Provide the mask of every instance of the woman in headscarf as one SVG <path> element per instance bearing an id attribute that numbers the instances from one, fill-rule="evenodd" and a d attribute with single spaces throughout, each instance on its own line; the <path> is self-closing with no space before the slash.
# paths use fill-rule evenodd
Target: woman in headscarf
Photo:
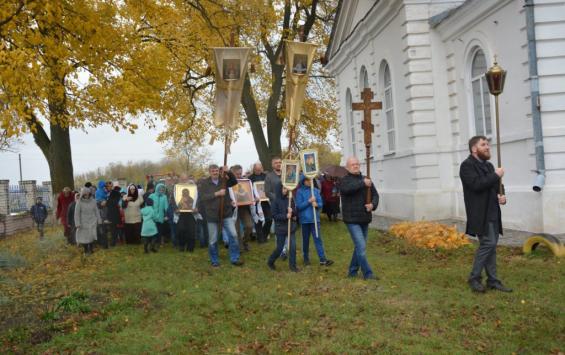
<path id="1" fill-rule="evenodd" d="M 118 189 L 113 189 L 110 193 L 107 202 L 107 214 L 108 226 L 110 230 L 111 238 L 111 246 L 115 246 L 118 238 L 118 226 L 121 222 L 120 211 L 121 210 L 120 203 L 121 196 L 118 187 Z"/>
<path id="2" fill-rule="evenodd" d="M 58 196 L 57 201 L 56 217 L 64 227 L 64 235 L 68 240 L 70 236 L 71 229 L 68 223 L 67 218 L 68 209 L 70 205 L 74 201 L 74 197 L 69 187 L 64 187 L 62 191 Z"/>
<path id="3" fill-rule="evenodd" d="M 102 223 L 95 200 L 91 197 L 91 190 L 87 188 L 81 188 L 81 195 L 79 200 L 75 206 L 74 221 L 76 229 L 76 240 L 78 244 L 83 246 L 86 254 L 91 254 L 93 250 L 93 242 L 97 240 L 97 226 Z"/>
<path id="4" fill-rule="evenodd" d="M 125 221 L 125 238 L 127 244 L 139 244 L 141 240 L 141 224 L 142 220 L 140 211 L 144 201 L 142 196 L 140 196 L 138 189 L 135 184 L 129 184 L 127 191 L 127 196 L 124 200 L 122 207 L 124 209 Z"/>
<path id="5" fill-rule="evenodd" d="M 194 205 L 194 198 L 190 196 L 190 191 L 186 188 L 183 189 L 181 198 L 175 210 L 179 215 L 177 226 L 177 236 L 179 249 L 182 251 L 188 250 L 189 252 L 193 252 L 195 245 L 196 222 L 193 214 L 197 212 Z"/>

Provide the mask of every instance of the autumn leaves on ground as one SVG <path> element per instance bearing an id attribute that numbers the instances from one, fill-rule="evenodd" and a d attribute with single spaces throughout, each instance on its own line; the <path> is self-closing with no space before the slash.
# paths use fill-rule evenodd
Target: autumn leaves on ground
<path id="1" fill-rule="evenodd" d="M 526 258 L 519 249 L 499 248 L 499 273 L 507 284 L 516 290 L 511 294 L 489 292 L 484 295 L 471 294 L 465 282 L 475 246 L 471 245 L 448 251 L 419 249 L 388 235 L 371 230 L 367 255 L 382 280 L 368 282 L 345 278 L 352 247 L 344 225 L 324 221 L 323 231 L 327 253 L 336 263 L 330 267 L 302 266 L 299 252 L 300 274 L 290 273 L 283 262 L 277 262 L 277 271 L 271 272 L 264 262 L 274 243 L 252 246 L 252 251 L 244 255 L 246 264 L 241 268 L 232 267 L 226 260 L 225 250 L 221 251 L 223 265 L 218 270 L 210 267 L 205 249 L 197 249 L 193 254 L 181 253 L 166 245 L 156 254 L 144 255 L 140 246 L 121 246 L 108 250 L 99 250 L 86 259 L 77 248 L 65 245 L 59 230 L 50 230 L 45 240 L 39 241 L 32 232 L 6 238 L 0 242 L 0 346 L 7 353 L 152 353 L 157 352 L 180 353 L 461 353 L 563 353 L 565 349 L 565 317 L 563 303 L 565 296 L 565 262 L 542 250 Z"/>

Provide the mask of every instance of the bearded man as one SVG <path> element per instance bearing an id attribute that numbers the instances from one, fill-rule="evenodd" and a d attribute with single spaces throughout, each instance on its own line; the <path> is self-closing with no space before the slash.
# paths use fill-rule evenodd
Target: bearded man
<path id="1" fill-rule="evenodd" d="M 504 292 L 511 292 L 512 290 L 504 286 L 496 274 L 496 248 L 499 237 L 503 232 L 501 221 L 501 214 L 500 205 L 506 205 L 506 197 L 500 190 L 500 180 L 504 174 L 504 168 L 494 168 L 489 161 L 491 156 L 489 142 L 485 136 L 475 136 L 470 139 L 468 143 L 470 155 L 460 166 L 460 178 L 462 182 L 467 221 L 466 228 L 466 234 L 479 237 L 479 246 L 476 253 L 471 273 L 468 280 L 469 285 L 474 292 L 484 293 L 486 290 L 481 281 L 482 270 L 485 270 L 487 278 L 486 287 Z"/>

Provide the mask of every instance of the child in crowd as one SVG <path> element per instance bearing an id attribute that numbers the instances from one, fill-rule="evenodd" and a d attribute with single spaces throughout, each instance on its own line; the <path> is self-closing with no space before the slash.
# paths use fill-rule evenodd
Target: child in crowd
<path id="1" fill-rule="evenodd" d="M 144 244 L 144 252 L 149 254 L 149 246 L 151 243 L 151 251 L 157 252 L 156 245 L 157 243 L 158 231 L 156 223 L 157 216 L 158 218 L 157 211 L 153 207 L 153 200 L 149 197 L 145 202 L 145 207 L 141 209 L 142 221 L 143 219 L 142 225 L 141 236 L 143 240 Z"/>
<path id="2" fill-rule="evenodd" d="M 288 221 L 291 220 L 290 244 L 290 248 L 288 257 L 290 270 L 297 273 L 299 271 L 296 266 L 296 246 L 295 233 L 297 226 L 296 218 L 297 220 L 296 208 L 294 204 L 294 200 L 291 201 L 291 207 L 289 207 L 288 189 L 284 188 L 280 182 L 275 189 L 276 197 L 271 207 L 272 209 L 272 216 L 275 223 L 276 248 L 270 256 L 267 262 L 268 267 L 272 270 L 276 269 L 274 264 L 277 258 L 281 255 L 288 233 Z"/>
<path id="3" fill-rule="evenodd" d="M 309 245 L 310 235 L 312 235 L 319 259 L 320 265 L 329 266 L 333 264 L 333 261 L 326 258 L 320 230 L 320 211 L 323 205 L 321 196 L 318 188 L 311 189 L 312 180 L 305 176 L 301 175 L 300 183 L 296 193 L 296 205 L 299 215 L 299 220 L 301 224 L 303 243 L 303 255 L 304 265 L 310 265 L 309 256 Z M 314 219 L 316 217 L 317 227 L 317 231 Z"/>
<path id="4" fill-rule="evenodd" d="M 38 231 L 40 239 L 43 239 L 44 235 L 44 223 L 47 217 L 48 211 L 47 213 L 47 208 L 42 202 L 42 197 L 36 197 L 36 203 L 31 207 L 30 212 L 32 219 L 35 223 Z"/>

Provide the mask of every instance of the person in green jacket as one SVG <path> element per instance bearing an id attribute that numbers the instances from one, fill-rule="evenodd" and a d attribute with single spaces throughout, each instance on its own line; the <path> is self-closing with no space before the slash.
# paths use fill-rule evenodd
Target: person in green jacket
<path id="1" fill-rule="evenodd" d="M 160 183 L 156 185 L 155 192 L 148 197 L 153 200 L 153 208 L 156 212 L 156 216 L 155 221 L 158 232 L 157 233 L 157 239 L 162 245 L 164 242 L 165 226 L 165 222 L 169 220 L 166 213 L 169 206 L 168 199 L 166 192 L 165 184 Z"/>
<path id="2" fill-rule="evenodd" d="M 158 230 L 156 222 L 158 215 L 154 208 L 154 202 L 150 197 L 145 203 L 145 207 L 141 209 L 142 221 L 142 225 L 141 236 L 143 240 L 144 244 L 144 252 L 149 254 L 149 244 L 151 244 L 151 251 L 157 252 L 156 246 L 158 234 Z"/>

